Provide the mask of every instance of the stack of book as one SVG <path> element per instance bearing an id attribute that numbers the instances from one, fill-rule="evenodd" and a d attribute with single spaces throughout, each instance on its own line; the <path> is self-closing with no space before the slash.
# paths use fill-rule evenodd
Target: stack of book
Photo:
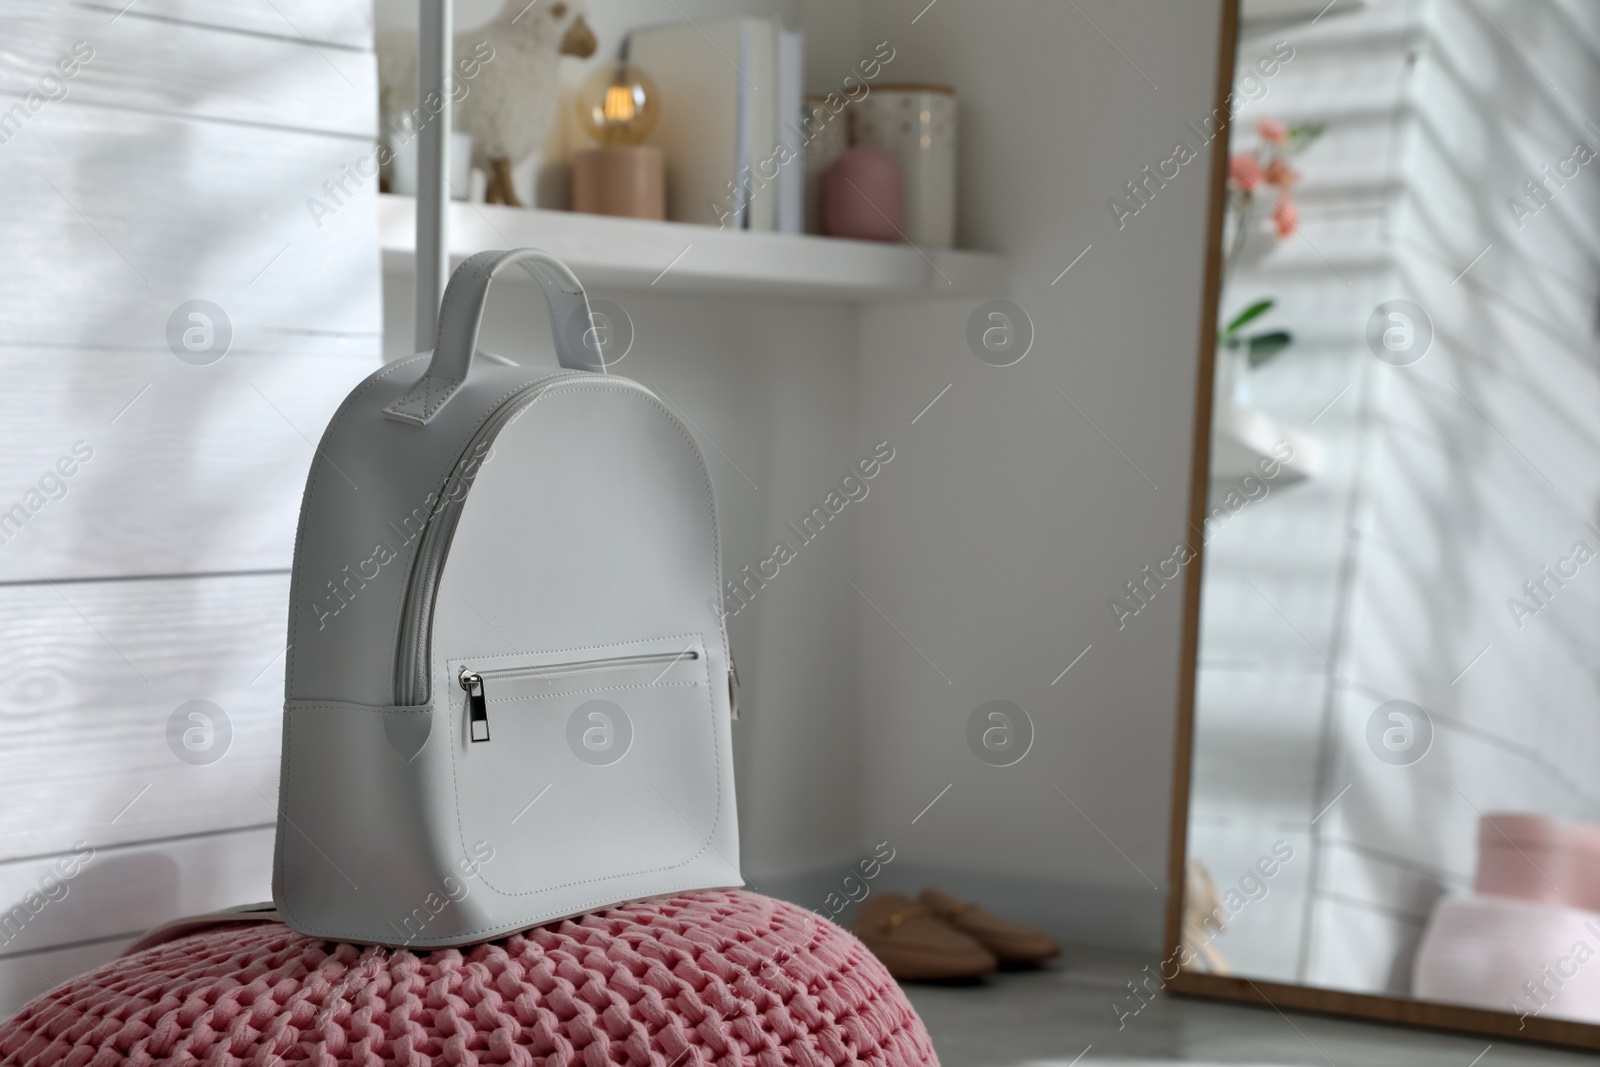
<path id="1" fill-rule="evenodd" d="M 738 18 L 694 24 L 686 20 L 633 30 L 624 45 L 624 58 L 642 68 L 659 86 L 662 104 L 661 118 L 646 143 L 661 147 L 666 162 L 668 220 L 726 228 L 799 233 L 803 229 L 804 173 L 802 125 L 804 66 L 803 33 L 784 30 L 774 19 Z"/>

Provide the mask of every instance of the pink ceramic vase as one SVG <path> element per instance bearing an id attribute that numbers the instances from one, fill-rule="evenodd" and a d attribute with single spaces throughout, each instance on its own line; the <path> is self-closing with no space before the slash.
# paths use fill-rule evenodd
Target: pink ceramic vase
<path id="1" fill-rule="evenodd" d="M 898 162 L 885 151 L 869 145 L 858 145 L 845 151 L 828 170 L 824 190 L 824 231 L 831 236 L 889 242 L 902 240 L 904 225 L 904 178 Z"/>

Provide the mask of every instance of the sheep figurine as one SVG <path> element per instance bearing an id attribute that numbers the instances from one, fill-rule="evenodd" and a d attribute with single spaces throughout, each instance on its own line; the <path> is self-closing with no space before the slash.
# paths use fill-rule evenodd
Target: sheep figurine
<path id="1" fill-rule="evenodd" d="M 453 44 L 455 82 L 453 127 L 472 135 L 474 164 L 489 175 L 486 201 L 523 207 L 512 184 L 512 167 L 540 148 L 549 131 L 560 95 L 558 68 L 560 55 L 587 57 L 596 52 L 597 40 L 573 0 L 509 1 L 494 21 L 481 29 L 457 34 Z M 411 110 L 416 103 L 417 40 L 414 32 L 390 30 L 376 35 L 381 100 L 385 111 Z"/>

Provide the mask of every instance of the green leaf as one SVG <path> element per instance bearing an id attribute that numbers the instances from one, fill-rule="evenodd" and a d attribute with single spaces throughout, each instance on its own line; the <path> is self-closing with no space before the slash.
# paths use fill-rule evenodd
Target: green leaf
<path id="1" fill-rule="evenodd" d="M 1233 334 L 1242 327 L 1272 308 L 1276 301 L 1270 297 L 1251 305 L 1237 315 L 1224 329 L 1224 335 Z"/>
<path id="2" fill-rule="evenodd" d="M 1248 341 L 1248 365 L 1253 369 L 1275 357 L 1292 344 L 1293 338 L 1289 332 L 1280 330 L 1251 337 Z"/>
<path id="3" fill-rule="evenodd" d="M 1303 149 L 1322 135 L 1326 128 L 1326 124 L 1313 122 L 1294 125 L 1289 128 L 1289 135 L 1296 151 Z"/>

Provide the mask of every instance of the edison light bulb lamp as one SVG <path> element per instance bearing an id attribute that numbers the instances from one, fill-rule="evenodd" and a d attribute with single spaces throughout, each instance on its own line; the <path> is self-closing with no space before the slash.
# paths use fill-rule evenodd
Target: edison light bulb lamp
<path id="1" fill-rule="evenodd" d="M 601 66 L 586 79 L 577 94 L 576 107 L 581 125 L 598 144 L 573 154 L 573 207 L 578 212 L 652 219 L 665 219 L 664 157 L 659 148 L 642 144 L 659 118 L 661 103 L 655 83 L 636 64 L 622 63 Z"/>
<path id="2" fill-rule="evenodd" d="M 580 88 L 577 104 L 580 121 L 592 138 L 602 145 L 641 145 L 655 125 L 660 113 L 659 92 L 653 80 L 636 65 L 618 63 L 603 65 L 592 73 Z"/>

